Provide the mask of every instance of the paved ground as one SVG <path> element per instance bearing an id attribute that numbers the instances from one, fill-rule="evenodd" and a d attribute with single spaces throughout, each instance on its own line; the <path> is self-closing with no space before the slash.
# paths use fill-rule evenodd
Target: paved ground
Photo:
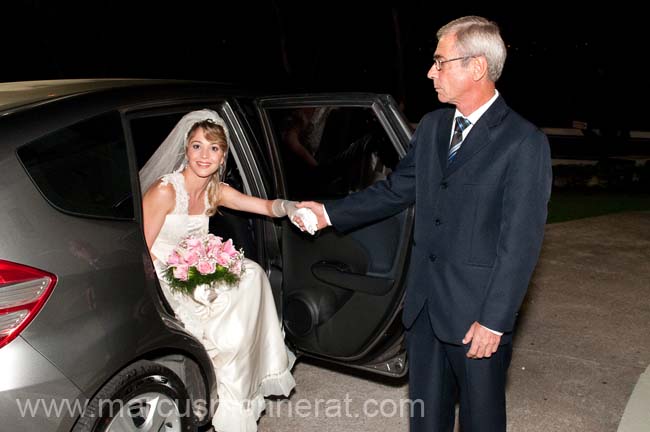
<path id="1" fill-rule="evenodd" d="M 585 219 L 548 226 L 543 252 L 522 311 L 508 389 L 511 431 L 584 431 L 595 432 L 616 431 L 628 399 L 638 379 L 650 362 L 650 230 L 650 213 L 630 213 Z"/>
<path id="2" fill-rule="evenodd" d="M 552 432 L 558 431 L 585 432 L 616 432 L 634 385 L 650 362 L 650 212 L 612 215 L 549 225 L 542 254 L 521 313 L 508 386 L 509 431 Z M 407 397 L 407 383 L 371 379 L 302 362 L 294 368 L 298 388 L 289 400 L 268 402 L 266 415 L 260 420 L 259 432 L 276 431 L 408 431 L 407 406 L 399 403 Z M 641 408 L 650 406 L 649 400 L 638 404 Z"/>

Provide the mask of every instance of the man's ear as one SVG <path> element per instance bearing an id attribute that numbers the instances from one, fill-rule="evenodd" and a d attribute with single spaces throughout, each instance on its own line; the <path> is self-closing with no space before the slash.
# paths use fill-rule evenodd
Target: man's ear
<path id="1" fill-rule="evenodd" d="M 473 78 L 475 81 L 479 81 L 488 74 L 488 67 L 487 60 L 483 55 L 472 58 L 471 65 Z"/>

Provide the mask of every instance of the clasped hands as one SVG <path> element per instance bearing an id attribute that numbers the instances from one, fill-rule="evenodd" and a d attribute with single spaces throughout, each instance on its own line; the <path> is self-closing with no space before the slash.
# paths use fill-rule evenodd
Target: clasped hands
<path id="1" fill-rule="evenodd" d="M 327 223 L 323 224 L 319 221 L 324 220 L 324 210 L 322 204 L 313 203 L 313 207 L 306 206 L 296 202 L 282 199 L 275 199 L 271 205 L 271 214 L 275 217 L 282 217 L 287 216 L 293 224 L 300 228 L 301 231 L 306 231 L 313 235 L 318 230 L 327 225 Z M 319 212 L 318 215 L 311 209 L 312 207 Z"/>
<path id="2" fill-rule="evenodd" d="M 302 214 L 297 214 L 297 218 L 292 218 L 293 223 L 303 231 L 307 231 L 311 234 L 313 234 L 317 231 L 328 226 L 329 225 L 325 215 L 324 204 L 312 201 L 304 201 L 296 204 L 298 212 L 305 211 L 305 217 L 302 217 Z"/>

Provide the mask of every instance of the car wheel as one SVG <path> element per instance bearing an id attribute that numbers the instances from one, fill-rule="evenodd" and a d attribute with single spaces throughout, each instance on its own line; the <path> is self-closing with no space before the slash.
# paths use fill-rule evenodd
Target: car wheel
<path id="1" fill-rule="evenodd" d="M 132 432 L 147 431 L 174 432 L 189 431 L 194 427 L 188 394 L 183 383 L 175 373 L 160 364 L 142 360 L 131 365 L 117 374 L 103 387 L 89 403 L 72 432 Z"/>

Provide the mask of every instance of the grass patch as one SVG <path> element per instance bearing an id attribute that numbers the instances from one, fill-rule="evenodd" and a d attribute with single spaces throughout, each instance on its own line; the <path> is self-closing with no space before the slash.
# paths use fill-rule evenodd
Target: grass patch
<path id="1" fill-rule="evenodd" d="M 554 223 L 583 218 L 627 211 L 639 211 L 650 210 L 650 193 L 644 192 L 621 192 L 601 190 L 573 190 L 555 189 L 552 193 L 549 205 L 549 211 L 547 223 Z"/>

